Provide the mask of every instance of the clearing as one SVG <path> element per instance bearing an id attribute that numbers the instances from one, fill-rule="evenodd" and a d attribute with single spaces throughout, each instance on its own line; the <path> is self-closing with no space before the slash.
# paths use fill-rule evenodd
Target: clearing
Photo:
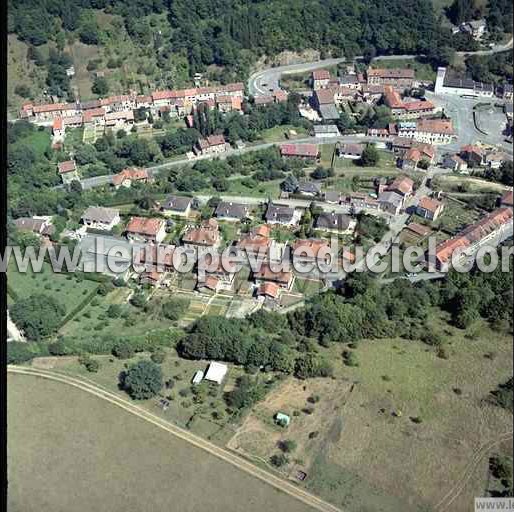
<path id="1" fill-rule="evenodd" d="M 8 507 L 12 512 L 47 510 L 56 512 L 102 510 L 130 512 L 145 510 L 190 512 L 207 509 L 240 512 L 242 502 L 246 511 L 279 510 L 286 512 L 306 512 L 312 509 L 249 475 L 151 424 L 93 396 L 66 385 L 28 376 L 9 375 L 9 400 L 8 421 L 9 437 L 8 450 L 9 486 Z"/>

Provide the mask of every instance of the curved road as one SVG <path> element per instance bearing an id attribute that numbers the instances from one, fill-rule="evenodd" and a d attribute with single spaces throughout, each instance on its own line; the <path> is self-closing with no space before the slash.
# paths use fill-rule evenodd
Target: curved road
<path id="1" fill-rule="evenodd" d="M 120 397 L 93 384 L 65 375 L 37 369 L 22 367 L 8 366 L 8 372 L 44 378 L 72 386 L 109 402 L 191 444 L 235 466 L 239 469 L 261 480 L 279 490 L 301 501 L 315 510 L 322 512 L 342 512 L 339 508 L 311 494 L 290 482 L 271 473 L 208 441 L 170 423 L 142 408 Z"/>
<path id="2" fill-rule="evenodd" d="M 265 95 L 273 91 L 280 89 L 279 80 L 283 74 L 291 74 L 300 73 L 338 64 L 348 60 L 343 57 L 341 58 L 332 58 L 312 62 L 287 65 L 274 67 L 255 72 L 248 78 L 248 93 L 253 96 L 260 95 Z M 489 50 L 484 50 L 472 52 L 457 52 L 457 55 L 465 56 L 474 55 L 489 55 L 509 50 L 514 46 L 512 37 L 509 42 L 503 45 L 497 46 Z M 423 55 L 385 55 L 374 58 L 373 61 L 388 60 L 393 60 L 414 59 Z M 353 60 L 358 60 L 364 57 L 358 56 Z"/>

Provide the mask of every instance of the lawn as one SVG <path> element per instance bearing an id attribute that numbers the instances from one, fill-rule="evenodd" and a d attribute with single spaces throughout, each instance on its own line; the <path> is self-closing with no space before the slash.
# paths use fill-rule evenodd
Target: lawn
<path id="1" fill-rule="evenodd" d="M 303 137 L 307 134 L 307 130 L 302 127 L 298 127 L 291 125 L 281 125 L 265 130 L 261 133 L 261 137 L 264 142 L 271 142 L 293 140 L 298 137 Z M 298 134 L 295 136 L 291 136 L 289 133 L 290 129 L 294 131 Z"/>
<path id="2" fill-rule="evenodd" d="M 440 229 L 451 234 L 456 234 L 470 224 L 476 221 L 481 217 L 478 211 L 456 201 L 450 201 L 450 200 L 445 203 L 445 207 L 439 218 L 433 223 L 433 227 Z"/>
<path id="3" fill-rule="evenodd" d="M 67 314 L 79 305 L 91 292 L 98 287 L 98 283 L 93 281 L 85 280 L 78 280 L 76 276 L 66 273 L 54 273 L 49 263 L 44 263 L 42 269 L 42 273 L 34 273 L 30 268 L 24 273 L 19 272 L 16 267 L 15 263 L 11 261 L 8 268 L 7 277 L 9 287 L 19 299 L 23 299 L 35 294 L 46 294 L 55 297 L 58 302 L 64 307 Z"/>
<path id="4" fill-rule="evenodd" d="M 153 425 L 95 397 L 66 385 L 28 376 L 10 375 L 8 390 L 9 397 L 8 420 L 9 437 L 8 448 L 9 510 L 41 510 L 85 512 L 92 510 L 108 510 L 112 512 L 133 512 L 142 510 L 191 512 L 206 509 L 240 512 L 242 502 L 246 511 L 279 510 L 287 512 L 306 512 L 312 509 L 249 475 Z"/>
<path id="5" fill-rule="evenodd" d="M 127 300 L 132 291 L 127 288 L 114 289 L 105 297 L 100 296 L 96 297 L 78 314 L 69 322 L 62 327 L 60 333 L 78 339 L 86 339 L 93 333 L 97 336 L 138 336 L 147 334 L 153 331 L 158 331 L 172 327 L 174 323 L 164 318 L 160 313 L 160 303 L 172 297 L 171 292 L 165 290 L 158 296 L 153 296 L 147 305 L 147 311 L 133 306 Z M 124 312 L 122 317 L 111 318 L 106 314 L 110 304 L 121 304 Z"/>

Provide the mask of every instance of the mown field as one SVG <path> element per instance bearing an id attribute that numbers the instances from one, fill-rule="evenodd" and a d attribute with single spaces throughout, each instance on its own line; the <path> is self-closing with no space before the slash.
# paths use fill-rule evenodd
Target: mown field
<path id="1" fill-rule="evenodd" d="M 359 366 L 349 367 L 342 364 L 342 352 L 349 348 L 337 344 L 328 350 L 336 368 L 334 380 L 287 381 L 258 405 L 229 443 L 232 448 L 262 461 L 278 452 L 277 441 L 293 439 L 297 444 L 288 464 L 280 470 L 286 475 L 294 475 L 298 467 L 307 473 L 306 488 L 350 512 L 366 510 L 424 512 L 433 509 L 438 502 L 447 503 L 462 486 L 461 493 L 448 510 L 468 512 L 473 496 L 484 495 L 487 486 L 488 458 L 493 452 L 507 451 L 509 447 L 499 444 L 485 451 L 474 466 L 469 466 L 478 450 L 486 443 L 493 443 L 500 435 L 512 430 L 512 418 L 508 412 L 484 402 L 489 392 L 512 375 L 512 337 L 491 331 L 481 322 L 463 332 L 435 317 L 432 322 L 433 330 L 443 334 L 447 344 L 447 360 L 438 356 L 437 350 L 419 342 L 394 339 L 360 342 L 354 350 Z M 279 409 L 291 415 L 291 425 L 286 429 L 278 429 L 270 419 Z"/>
<path id="2" fill-rule="evenodd" d="M 88 394 L 62 384 L 27 376 L 10 375 L 8 389 L 8 472 L 9 484 L 8 509 L 14 512 L 28 512 L 46 510 L 57 512 L 104 510 L 112 512 L 139 512 L 143 510 L 193 512 L 201 510 L 222 510 L 226 512 L 277 510 L 288 512 L 306 512 L 312 509 L 249 475 L 131 414 Z"/>

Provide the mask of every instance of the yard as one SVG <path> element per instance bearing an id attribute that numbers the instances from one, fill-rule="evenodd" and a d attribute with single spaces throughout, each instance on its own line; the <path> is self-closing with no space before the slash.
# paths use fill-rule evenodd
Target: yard
<path id="1" fill-rule="evenodd" d="M 78 306 L 98 287 L 98 283 L 94 281 L 85 280 L 78 278 L 72 274 L 64 273 L 54 273 L 49 263 L 43 263 L 42 272 L 38 273 L 33 272 L 29 267 L 25 273 L 19 272 L 16 267 L 14 261 L 11 261 L 8 268 L 7 277 L 8 285 L 14 299 L 22 299 L 37 294 L 44 294 L 52 296 L 65 308 L 66 313 L 70 313 Z"/>
<path id="2" fill-rule="evenodd" d="M 92 510 L 108 510 L 112 512 L 149 510 L 158 511 L 178 510 L 185 512 L 209 509 L 239 512 L 243 501 L 248 512 L 277 509 L 286 512 L 308 512 L 310 508 L 230 465 L 143 420 L 97 398 L 66 385 L 28 376 L 10 375 L 8 389 L 9 398 L 8 419 L 9 439 L 8 446 L 9 510 L 43 510 L 84 512 Z M 105 475 L 111 475 L 107 486 Z"/>

